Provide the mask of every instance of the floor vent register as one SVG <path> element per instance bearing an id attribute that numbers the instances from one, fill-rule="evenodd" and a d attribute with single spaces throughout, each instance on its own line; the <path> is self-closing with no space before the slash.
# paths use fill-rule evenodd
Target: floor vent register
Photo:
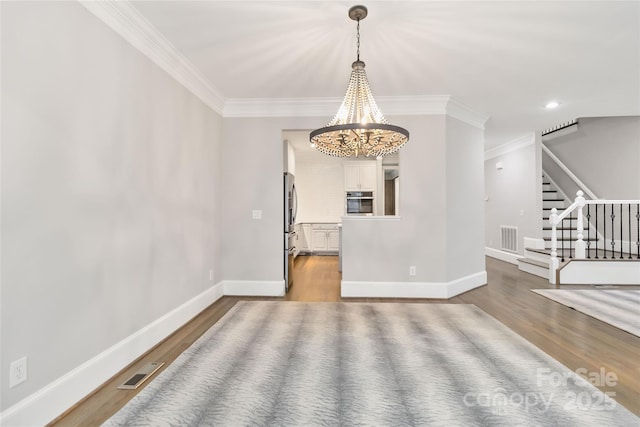
<path id="1" fill-rule="evenodd" d="M 148 364 L 143 367 L 126 381 L 116 388 L 123 389 L 127 390 L 136 389 L 164 365 L 164 362 L 153 362 Z"/>

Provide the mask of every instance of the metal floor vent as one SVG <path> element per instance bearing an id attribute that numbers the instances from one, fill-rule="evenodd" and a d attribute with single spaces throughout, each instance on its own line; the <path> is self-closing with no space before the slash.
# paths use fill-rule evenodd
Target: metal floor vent
<path id="1" fill-rule="evenodd" d="M 116 388 L 120 389 L 136 389 L 158 370 L 164 365 L 164 362 L 153 362 L 148 364 L 143 367 L 131 377 L 121 385 Z"/>

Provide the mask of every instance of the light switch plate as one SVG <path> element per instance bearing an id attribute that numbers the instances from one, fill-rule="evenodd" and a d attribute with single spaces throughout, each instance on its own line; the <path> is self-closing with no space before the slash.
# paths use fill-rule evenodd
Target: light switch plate
<path id="1" fill-rule="evenodd" d="M 253 210 L 252 213 L 252 219 L 257 220 L 261 220 L 262 218 L 262 211 L 260 210 Z"/>

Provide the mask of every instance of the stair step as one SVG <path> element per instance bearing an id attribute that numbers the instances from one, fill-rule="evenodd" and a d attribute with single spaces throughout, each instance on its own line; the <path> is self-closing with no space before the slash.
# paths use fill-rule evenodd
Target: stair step
<path id="1" fill-rule="evenodd" d="M 560 202 L 564 202 L 565 200 L 562 198 L 543 198 L 543 202 L 546 201 Z"/>
<path id="2" fill-rule="evenodd" d="M 555 229 L 559 232 L 563 231 L 561 230 L 570 231 L 577 231 L 577 227 L 576 226 L 568 227 L 564 226 L 566 227 L 558 227 Z M 552 229 L 552 227 L 548 226 L 544 226 L 543 229 L 543 231 L 551 231 Z M 587 231 L 586 225 L 583 229 L 584 232 L 588 232 Z"/>
<path id="3" fill-rule="evenodd" d="M 576 241 L 576 238 L 567 237 L 563 238 L 562 239 L 559 235 L 556 240 L 559 241 Z M 583 241 L 587 242 L 588 241 L 595 242 L 599 240 L 596 238 L 592 238 L 590 239 L 585 236 L 583 237 Z M 543 237 L 543 241 L 544 240 L 548 242 L 551 241 L 551 238 L 549 237 Z"/>
<path id="4" fill-rule="evenodd" d="M 548 264 L 538 261 L 527 258 L 518 258 L 518 266 L 519 270 L 544 278 L 548 278 L 549 272 Z"/>
<path id="5" fill-rule="evenodd" d="M 525 263 L 537 266 L 544 268 L 548 268 L 548 264 L 542 262 L 527 258 L 520 258 L 519 257 L 518 262 Z"/>

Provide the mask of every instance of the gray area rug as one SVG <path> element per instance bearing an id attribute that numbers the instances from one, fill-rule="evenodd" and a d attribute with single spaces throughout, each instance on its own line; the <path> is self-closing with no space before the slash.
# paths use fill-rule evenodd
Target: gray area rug
<path id="1" fill-rule="evenodd" d="M 473 305 L 431 304 L 257 302 L 240 302 L 124 407 L 103 425 L 110 426 L 263 426 L 333 426 L 337 425 L 398 426 L 636 426 L 640 419 L 549 356 Z"/>
<path id="2" fill-rule="evenodd" d="M 573 290 L 553 289 L 541 289 L 532 291 L 552 300 L 581 312 L 637 336 L 640 336 L 640 290 L 610 290 L 588 289 Z"/>

